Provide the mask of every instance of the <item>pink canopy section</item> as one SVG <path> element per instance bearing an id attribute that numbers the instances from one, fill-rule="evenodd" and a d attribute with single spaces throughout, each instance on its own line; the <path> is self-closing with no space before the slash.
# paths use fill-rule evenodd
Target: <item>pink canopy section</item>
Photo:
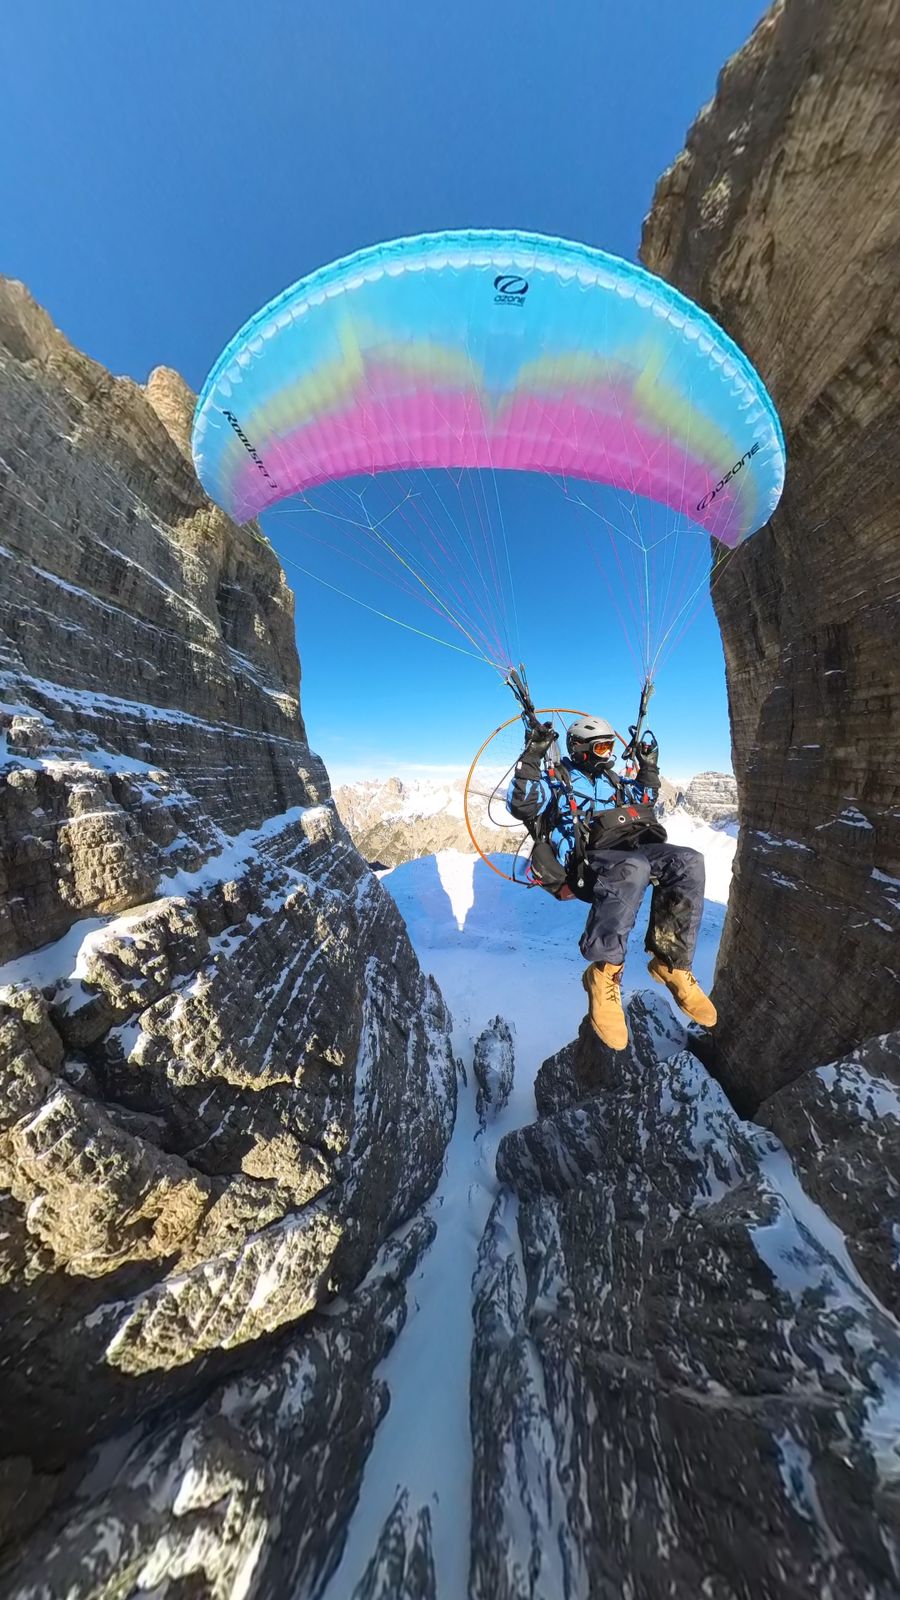
<path id="1" fill-rule="evenodd" d="M 267 454 L 278 476 L 275 484 L 262 475 L 252 460 L 243 460 L 232 487 L 238 520 L 248 520 L 289 494 L 297 494 L 325 482 L 377 472 L 456 468 L 544 472 L 605 484 L 628 494 L 668 505 L 672 511 L 732 547 L 741 542 L 740 479 L 736 476 L 709 499 L 716 486 L 707 461 L 618 404 L 614 391 L 596 398 L 594 403 L 575 391 L 545 398 L 530 394 L 514 398 L 496 420 L 485 415 L 480 396 L 472 390 L 436 392 L 424 389 L 395 393 L 373 380 L 363 398 L 339 410 L 327 412 L 270 441 Z"/>

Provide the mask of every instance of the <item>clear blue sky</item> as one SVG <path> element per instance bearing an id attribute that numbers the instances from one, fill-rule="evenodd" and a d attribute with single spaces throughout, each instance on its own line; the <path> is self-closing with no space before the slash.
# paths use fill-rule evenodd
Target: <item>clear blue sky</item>
<path id="1" fill-rule="evenodd" d="M 516 0 L 279 0 L 158 0 L 144 8 L 114 0 L 41 0 L 5 8 L 0 65 L 0 270 L 23 279 L 74 342 L 115 371 L 143 380 L 157 363 L 172 365 L 197 389 L 222 346 L 248 315 L 288 283 L 335 257 L 384 238 L 454 226 L 513 226 L 579 239 L 633 259 L 656 179 L 681 149 L 688 126 L 714 89 L 718 70 L 766 9 L 760 0 Z M 286 569 L 295 585 L 305 713 L 312 742 L 339 771 L 464 762 L 486 732 L 513 708 L 489 670 L 400 632 Z M 636 679 L 601 596 L 550 536 L 553 553 L 523 594 L 523 642 L 538 700 L 587 706 L 623 725 L 631 711 Z M 667 770 L 678 776 L 730 763 L 721 648 L 707 602 L 658 688 L 653 712 Z M 268 526 L 280 554 L 305 557 L 286 521 Z M 532 517 L 548 515 L 538 494 Z"/>

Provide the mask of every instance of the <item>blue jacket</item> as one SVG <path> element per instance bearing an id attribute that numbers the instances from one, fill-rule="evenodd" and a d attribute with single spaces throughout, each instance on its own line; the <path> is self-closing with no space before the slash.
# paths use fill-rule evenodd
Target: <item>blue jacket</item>
<path id="1" fill-rule="evenodd" d="M 538 820 L 555 801 L 552 826 L 546 836 L 559 862 L 566 868 L 575 845 L 575 825 L 566 788 L 560 778 L 551 782 L 544 769 L 544 761 L 526 748 L 518 762 L 507 790 L 506 808 L 533 833 Z M 602 776 L 595 780 L 577 768 L 566 756 L 560 763 L 570 778 L 580 817 L 589 822 L 597 812 L 615 807 L 618 803 L 606 779 Z M 649 804 L 652 793 L 639 782 L 616 774 L 622 787 L 624 804 L 636 806 Z"/>

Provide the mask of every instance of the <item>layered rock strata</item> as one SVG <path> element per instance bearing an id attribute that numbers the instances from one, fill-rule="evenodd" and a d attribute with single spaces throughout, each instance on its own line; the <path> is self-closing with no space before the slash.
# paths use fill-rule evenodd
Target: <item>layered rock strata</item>
<path id="1" fill-rule="evenodd" d="M 900 427 L 900 10 L 899 0 L 869 0 L 850 7 L 833 0 L 781 0 L 721 74 L 717 94 L 688 134 L 686 149 L 659 183 L 641 243 L 644 262 L 705 306 L 738 341 L 767 382 L 784 424 L 789 461 L 785 496 L 771 523 L 716 568 L 712 591 L 724 643 L 742 835 L 714 994 L 719 1011 L 717 1069 L 740 1104 L 750 1106 L 801 1071 L 899 1023 L 900 989 L 895 953 L 900 905 L 900 541 L 900 486 L 891 466 Z"/>
<path id="2" fill-rule="evenodd" d="M 21 1541 L 52 1507 L 52 1533 L 10 1556 L 17 1574 L 54 1574 L 55 1592 L 117 1592 L 140 1571 L 161 1594 L 201 1570 L 217 1540 L 230 1584 L 271 1562 L 296 1574 L 331 1560 L 383 1399 L 369 1378 L 399 1316 L 400 1286 L 353 1292 L 389 1233 L 417 1211 L 435 1183 L 454 1116 L 456 1079 L 442 999 L 417 966 L 398 911 L 359 857 L 333 807 L 323 766 L 308 747 L 300 714 L 292 596 L 259 529 L 233 525 L 200 491 L 186 445 L 193 399 L 174 373 L 156 373 L 146 389 L 108 374 L 70 346 L 18 284 L 0 287 L 0 640 L 0 983 L 0 1374 L 0 1537 Z M 84 1468 L 84 1451 L 130 1426 L 141 1431 L 113 1485 Z M 278 1506 L 281 1472 L 286 1506 L 316 1504 L 316 1527 L 305 1528 Z M 268 1344 L 297 1326 L 311 1331 L 266 1366 Z M 314 1460 L 286 1468 L 300 1430 L 308 1430 Z M 314 1320 L 341 1293 L 339 1321 Z M 221 1574 L 206 1593 L 233 1592 Z"/>
<path id="3" fill-rule="evenodd" d="M 897 1038 L 885 1042 L 881 1059 L 858 1059 L 823 1070 L 805 1108 L 773 1097 L 769 1125 L 805 1127 L 805 1154 L 796 1164 L 774 1132 L 739 1120 L 723 1092 L 698 1063 L 665 1001 L 647 994 L 630 1002 L 631 1049 L 614 1056 L 584 1026 L 577 1042 L 543 1065 L 537 1082 L 538 1121 L 502 1141 L 496 1170 L 503 1183 L 481 1246 L 477 1276 L 471 1409 L 474 1444 L 472 1595 L 487 1600 L 612 1600 L 619 1596 L 715 1595 L 721 1600 L 790 1600 L 802 1593 L 890 1600 L 900 1584 L 900 1525 L 895 1494 L 900 1468 L 896 1412 L 900 1367 L 895 1255 L 886 1225 L 876 1240 L 863 1197 L 844 1192 L 844 1232 L 814 1203 L 816 1190 L 840 1186 L 841 1160 L 817 1168 L 812 1131 L 840 1119 L 843 1151 L 866 1149 L 873 1176 L 900 1128 Z"/>
<path id="4" fill-rule="evenodd" d="M 161 1596 L 290 1595 L 307 1600 L 319 1594 L 338 1560 L 344 1529 L 359 1490 L 361 1468 L 390 1398 L 375 1369 L 396 1339 L 405 1319 L 404 1283 L 430 1238 L 430 1225 L 420 1221 L 400 1240 L 387 1246 L 354 1296 L 312 1316 L 283 1349 L 251 1364 L 242 1376 L 220 1385 L 199 1405 L 151 1427 L 135 1430 L 92 1458 L 68 1500 L 50 1514 L 25 1547 L 12 1554 L 3 1574 L 3 1595 L 20 1600 L 39 1594 L 91 1600 L 101 1595 L 152 1592 Z M 373 1589 L 365 1597 L 405 1593 L 425 1600 L 427 1590 Z M 408 1565 L 417 1571 L 419 1558 L 411 1553 Z"/>
<path id="5" fill-rule="evenodd" d="M 658 812 L 663 816 L 679 808 L 715 826 L 736 822 L 738 815 L 737 790 L 736 781 L 732 775 L 713 772 L 703 772 L 693 777 L 686 786 L 674 788 L 672 793 L 661 792 Z"/>

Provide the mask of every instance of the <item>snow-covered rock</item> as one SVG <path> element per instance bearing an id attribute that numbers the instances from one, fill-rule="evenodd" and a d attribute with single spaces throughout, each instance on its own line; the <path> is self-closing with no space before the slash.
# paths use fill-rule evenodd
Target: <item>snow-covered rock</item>
<path id="1" fill-rule="evenodd" d="M 619 1057 L 601 1047 L 585 1022 L 576 1041 L 543 1065 L 536 1086 L 539 1120 L 505 1136 L 498 1154 L 499 1193 L 481 1245 L 476 1282 L 472 1401 L 474 1472 L 472 1596 L 481 1600 L 500 1594 L 584 1600 L 595 1594 L 766 1596 L 792 1600 L 798 1593 L 893 1597 L 898 1573 L 893 1497 L 900 1474 L 900 1328 L 859 1269 L 842 1230 L 804 1187 L 788 1150 L 773 1134 L 741 1119 L 684 1043 L 685 1034 L 658 996 L 638 993 L 629 1004 L 632 1048 Z M 892 1116 L 896 1100 L 888 1088 L 856 1083 L 861 1116 Z"/>
<path id="2" fill-rule="evenodd" d="M 381 1398 L 369 1375 L 386 1332 L 372 1325 L 355 1361 L 350 1333 L 309 1357 L 334 1367 L 295 1430 L 279 1422 L 292 1372 L 280 1368 L 240 1442 L 221 1416 L 195 1434 L 191 1409 L 235 1373 L 257 1365 L 264 1339 L 303 1328 L 338 1291 L 350 1294 L 396 1226 L 416 1212 L 438 1179 L 455 1112 L 456 1077 L 443 1001 L 418 966 L 396 906 L 360 858 L 329 799 L 328 774 L 308 744 L 301 716 L 292 596 L 272 550 L 254 525 L 238 527 L 207 499 L 192 470 L 188 437 L 193 398 L 176 374 L 157 373 L 147 389 L 110 375 L 72 347 L 20 285 L 0 279 L 0 420 L 3 509 L 0 608 L 0 1367 L 7 1375 L 0 1428 L 0 1542 L 19 1540 L 26 1572 L 60 1595 L 122 1591 L 147 1553 L 147 1587 L 186 1583 L 209 1594 L 246 1593 L 264 1534 L 292 1504 L 284 1452 L 304 1429 L 319 1440 L 299 1499 L 318 1503 L 320 1527 L 295 1530 L 297 1546 L 314 1543 L 323 1561 L 339 1537 Z M 114 1504 L 91 1483 L 75 1498 L 86 1453 L 154 1415 Z M 53 1555 L 28 1556 L 28 1534 L 55 1498 Z M 183 1442 L 190 1482 L 181 1499 L 169 1494 Z M 234 1445 L 248 1476 L 231 1494 L 238 1468 L 220 1467 Z M 332 1411 L 341 1442 L 326 1441 Z"/>
<path id="3" fill-rule="evenodd" d="M 478 1037 L 474 1046 L 473 1069 L 478 1086 L 477 1099 L 477 1111 L 483 1125 L 489 1115 L 495 1115 L 504 1109 L 508 1101 L 515 1075 L 515 1061 L 513 1035 L 509 1025 L 503 1017 L 497 1015 Z"/>
<path id="4" fill-rule="evenodd" d="M 852 1260 L 886 1306 L 900 1319 L 900 1033 L 872 1038 L 842 1059 L 807 1073 L 765 1100 L 755 1116 L 790 1148 L 805 1189 L 844 1231 Z"/>
<path id="5" fill-rule="evenodd" d="M 385 1366 L 393 1406 L 375 1441 L 348 1547 L 326 1600 L 353 1594 L 377 1548 L 382 1573 L 386 1535 L 396 1540 L 398 1575 L 428 1508 L 437 1594 L 465 1595 L 470 1543 L 474 1597 L 695 1596 L 836 1594 L 887 1600 L 896 1592 L 892 1489 L 897 1466 L 900 1341 L 889 1295 L 881 1292 L 893 1215 L 893 1043 L 816 1077 L 812 1099 L 782 1106 L 767 1128 L 742 1120 L 688 1048 L 689 1034 L 666 993 L 645 991 L 642 927 L 635 929 L 626 966 L 632 1046 L 620 1059 L 603 1050 L 585 1028 L 571 1045 L 585 1009 L 577 942 L 584 911 L 505 884 L 472 856 L 452 854 L 402 866 L 384 880 L 400 904 L 422 963 L 437 976 L 456 1021 L 455 1045 L 468 1063 L 502 1001 L 516 1028 L 517 1068 L 508 1106 L 481 1129 L 469 1085 L 434 1206 L 438 1238 L 410 1283 L 410 1322 Z M 726 896 L 734 838 L 684 813 L 677 818 L 678 838 L 707 846 L 709 893 Z M 458 1288 L 476 1267 L 471 1377 L 459 1358 Z M 708 900 L 697 970 L 709 983 L 723 904 Z M 886 1197 L 877 1253 L 857 1232 L 872 1208 L 878 1177 Z M 866 1192 L 853 1218 L 852 1171 L 864 1140 Z M 826 1159 L 839 1121 L 845 1140 L 836 1169 Z M 398 1483 L 405 1493 L 401 1538 L 394 1513 Z M 821 1172 L 806 1183 L 819 1130 Z M 472 1447 L 458 1426 L 471 1400 Z"/>
<path id="6" fill-rule="evenodd" d="M 402 1330 L 406 1314 L 404 1286 L 434 1235 L 434 1224 L 421 1217 L 383 1247 L 364 1282 L 348 1299 L 335 1301 L 279 1351 L 258 1357 L 245 1374 L 217 1385 L 199 1405 L 167 1411 L 152 1429 L 135 1429 L 92 1454 L 70 1496 L 45 1521 L 30 1542 L 18 1547 L 1 1579 L 4 1596 L 24 1600 L 37 1595 L 93 1600 L 102 1595 L 151 1592 L 174 1597 L 185 1589 L 208 1598 L 253 1595 L 313 1600 L 335 1567 L 365 1462 L 390 1399 L 377 1370 Z M 415 1544 L 406 1567 L 418 1571 L 420 1543 Z M 398 1570 L 376 1549 L 377 1570 Z M 409 1600 L 428 1600 L 426 1588 L 408 1591 Z"/>
<path id="7" fill-rule="evenodd" d="M 390 1516 L 386 1520 L 374 1554 L 363 1577 L 353 1591 L 351 1600 L 439 1600 L 431 1548 L 431 1515 L 428 1506 L 421 1507 L 414 1518 L 407 1509 L 409 1496 L 405 1490 L 399 1494 Z"/>

